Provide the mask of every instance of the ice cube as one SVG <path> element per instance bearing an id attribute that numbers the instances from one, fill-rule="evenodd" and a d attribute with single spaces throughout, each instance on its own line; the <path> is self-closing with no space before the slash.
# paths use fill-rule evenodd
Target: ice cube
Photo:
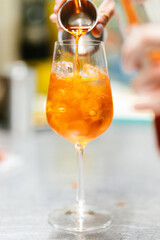
<path id="1" fill-rule="evenodd" d="M 101 73 L 98 67 L 95 67 L 87 63 L 85 65 L 84 63 L 83 70 L 83 77 L 87 77 L 92 78 L 99 77 Z"/>
<path id="2" fill-rule="evenodd" d="M 56 73 L 57 74 L 68 74 L 73 73 L 73 63 L 64 61 L 60 61 L 55 63 L 54 64 L 52 68 L 52 71 Z"/>

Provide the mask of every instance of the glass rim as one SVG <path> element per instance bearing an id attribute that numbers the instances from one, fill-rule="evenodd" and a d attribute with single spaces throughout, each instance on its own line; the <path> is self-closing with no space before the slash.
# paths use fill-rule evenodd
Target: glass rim
<path id="1" fill-rule="evenodd" d="M 99 40 L 91 40 L 79 41 L 79 42 L 77 45 L 74 39 L 70 40 L 72 39 L 66 39 L 68 40 L 55 41 L 55 44 L 64 45 L 69 46 L 75 44 L 73 45 L 84 46 L 97 46 L 101 45 L 104 46 L 104 42 Z"/>

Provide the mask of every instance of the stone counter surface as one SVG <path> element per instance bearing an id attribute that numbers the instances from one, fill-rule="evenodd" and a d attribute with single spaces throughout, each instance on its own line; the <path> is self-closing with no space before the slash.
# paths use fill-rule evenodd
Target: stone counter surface
<path id="1" fill-rule="evenodd" d="M 84 174 L 86 203 L 93 204 L 108 209 L 112 216 L 112 225 L 107 229 L 98 233 L 86 234 L 74 234 L 55 231 L 48 223 L 48 215 L 52 209 L 73 205 L 75 200 L 76 190 L 74 186 L 77 170 L 76 153 L 73 145 L 50 130 L 35 132 L 30 133 L 26 136 L 1 132 L 0 137 L 0 146 L 12 154 L 8 160 L 0 163 L 0 240 L 98 240 L 160 240 L 160 157 L 156 148 L 154 129 L 151 123 L 113 122 L 108 131 L 95 140 L 88 144 L 85 154 Z"/>

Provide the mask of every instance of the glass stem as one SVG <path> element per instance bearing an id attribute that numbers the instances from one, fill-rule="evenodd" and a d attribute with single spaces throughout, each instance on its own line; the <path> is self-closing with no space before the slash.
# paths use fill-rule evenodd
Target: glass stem
<path id="1" fill-rule="evenodd" d="M 80 144 L 76 144 L 75 147 L 77 152 L 78 166 L 78 173 L 77 186 L 77 190 L 76 201 L 78 205 L 78 207 L 82 207 L 84 203 L 84 189 L 83 174 L 83 170 L 84 156 L 84 152 L 85 146 Z"/>

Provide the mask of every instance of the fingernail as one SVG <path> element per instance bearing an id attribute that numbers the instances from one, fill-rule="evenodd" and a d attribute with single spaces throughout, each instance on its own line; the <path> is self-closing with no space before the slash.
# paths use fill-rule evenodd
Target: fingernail
<path id="1" fill-rule="evenodd" d="M 100 23 L 98 23 L 95 27 L 94 29 L 93 27 L 92 33 L 94 37 L 99 38 L 101 35 L 103 31 L 103 27 L 104 28 L 102 24 Z"/>

